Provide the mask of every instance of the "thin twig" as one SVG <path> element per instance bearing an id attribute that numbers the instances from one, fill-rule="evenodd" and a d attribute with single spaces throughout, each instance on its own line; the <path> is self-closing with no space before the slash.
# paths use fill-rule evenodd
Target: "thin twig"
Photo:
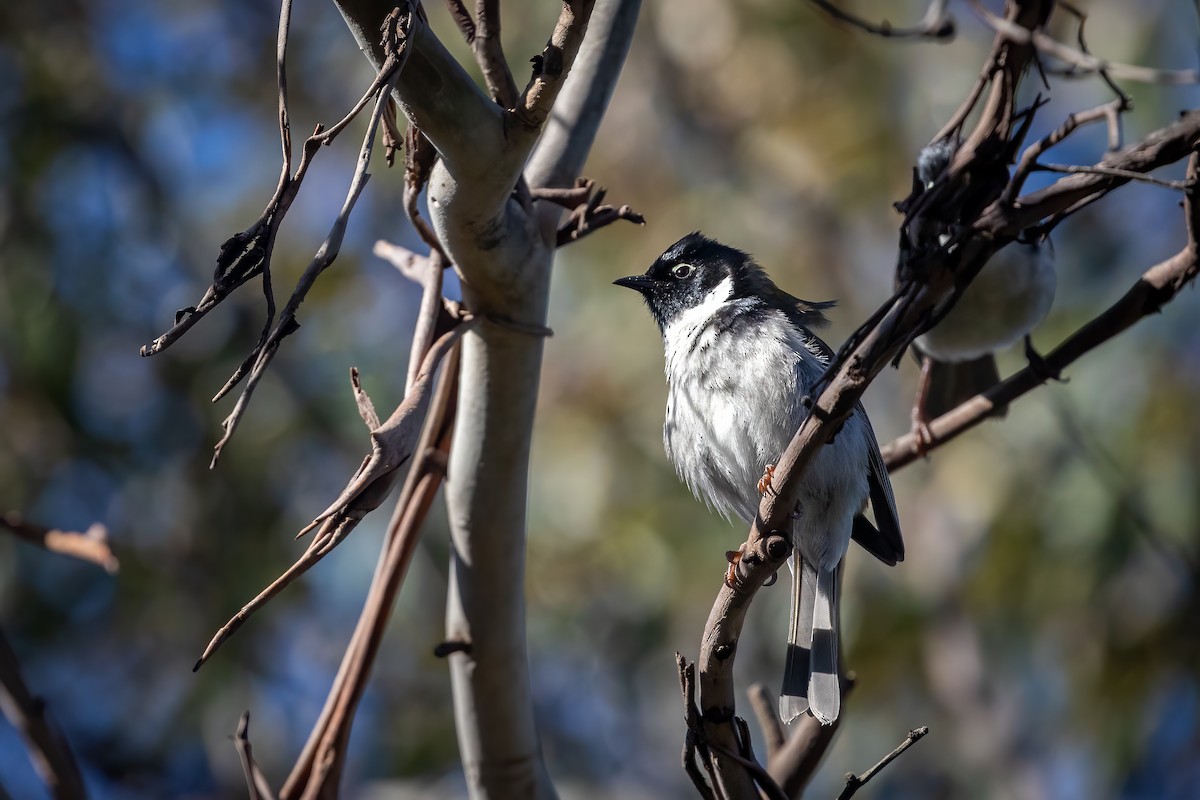
<path id="1" fill-rule="evenodd" d="M 246 410 L 256 388 L 284 338 L 297 330 L 296 312 L 320 274 L 332 264 L 337 257 L 350 215 L 369 178 L 368 169 L 378 126 L 385 106 L 408 53 L 403 32 L 397 29 L 398 43 L 374 82 L 377 98 L 360 151 L 359 158 L 346 199 L 328 235 L 299 280 L 271 333 L 251 355 L 253 366 L 249 371 L 246 384 L 233 410 L 222 424 L 223 434 L 215 446 L 210 468 L 215 466 L 223 449 L 229 442 Z M 238 383 L 246 373 L 248 359 L 213 399 L 218 400 Z M 410 12 L 405 19 L 414 19 Z"/>
<path id="2" fill-rule="evenodd" d="M 1064 140 L 1080 127 L 1107 118 L 1114 113 L 1119 114 L 1123 109 L 1123 103 L 1117 99 L 1085 111 L 1070 114 L 1060 127 L 1027 148 L 1024 152 L 1010 182 L 1001 196 L 1000 202 L 1011 206 L 1019 194 L 1028 176 L 1039 166 L 1037 160 L 1042 154 Z"/>
<path id="3" fill-rule="evenodd" d="M 472 323 L 467 321 L 445 334 L 427 354 L 418 380 L 388 420 L 371 432 L 372 449 L 336 500 L 297 535 L 301 536 L 317 528 L 317 535 L 296 562 L 244 606 L 217 631 L 192 669 L 197 670 L 256 612 L 343 541 L 364 517 L 379 506 L 389 494 L 402 468 L 413 454 L 422 452 L 419 437 L 428 425 L 433 376 L 442 358 L 451 352 L 459 337 Z"/>
<path id="4" fill-rule="evenodd" d="M 1119 63 L 1096 57 L 1071 47 L 1051 37 L 1040 30 L 1030 30 L 1015 24 L 992 13 L 978 0 L 971 0 L 971 4 L 981 19 L 994 30 L 1016 44 L 1027 45 L 1031 44 L 1041 53 L 1064 62 L 1080 73 L 1104 73 L 1112 78 L 1152 84 L 1173 85 L 1200 83 L 1200 70 L 1169 70 Z"/>
<path id="5" fill-rule="evenodd" d="M 98 565 L 111 574 L 119 570 L 119 561 L 110 549 L 107 537 L 107 529 L 103 524 L 94 523 L 84 532 L 66 531 L 48 528 L 27 522 L 18 512 L 8 512 L 0 516 L 0 530 L 5 530 L 17 537 L 52 552 L 68 556 Z"/>
<path id="6" fill-rule="evenodd" d="M 343 766 L 355 710 L 361 698 L 388 621 L 419 538 L 420 527 L 445 476 L 441 467 L 448 452 L 452 433 L 458 377 L 458 351 L 455 347 L 443 369 L 418 447 L 418 456 L 397 502 L 367 599 L 321 715 L 280 794 L 282 800 L 305 796 L 324 796 L 323 792 L 337 786 Z"/>
<path id="7" fill-rule="evenodd" d="M 274 794 L 269 783 L 254 759 L 248 733 L 250 714 L 248 710 L 241 715 L 235 734 L 235 744 L 243 770 L 247 785 L 247 789 L 250 800 L 273 800 Z"/>
<path id="8" fill-rule="evenodd" d="M 1070 165 L 1038 163 L 1035 170 L 1067 174 L 1092 174 L 1112 176 L 1176 191 L 1185 191 L 1189 185 L 1186 181 L 1161 179 L 1135 171 L 1101 166 Z"/>
<path id="9" fill-rule="evenodd" d="M 59 729 L 48 716 L 46 703 L 30 691 L 22 675 L 16 654 L 0 629 L 0 710 L 24 740 L 35 770 L 54 798 L 74 800 L 86 797 L 86 791 L 78 764 L 68 742 Z"/>
<path id="10" fill-rule="evenodd" d="M 890 763 L 901 755 L 929 732 L 928 727 L 922 727 L 910 731 L 903 742 L 891 752 L 885 756 L 876 764 L 860 775 L 848 774 L 846 778 L 846 785 L 836 800 L 848 800 L 856 794 L 858 790 Z"/>
<path id="11" fill-rule="evenodd" d="M 897 28 L 886 21 L 875 24 L 853 15 L 837 6 L 829 0 L 809 0 L 815 5 L 831 17 L 871 34 L 887 38 L 928 38 L 940 40 L 948 40 L 954 36 L 956 31 L 953 17 L 946 12 L 947 0 L 932 0 L 921 22 L 914 26 Z"/>

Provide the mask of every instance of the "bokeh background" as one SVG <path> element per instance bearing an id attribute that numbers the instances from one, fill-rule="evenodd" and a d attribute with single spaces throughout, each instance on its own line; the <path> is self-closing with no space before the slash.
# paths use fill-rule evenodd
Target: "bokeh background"
<path id="1" fill-rule="evenodd" d="M 291 538 L 340 488 L 368 446 L 346 378 L 355 364 L 382 411 L 399 402 L 418 291 L 369 251 L 378 237 L 418 247 L 401 214 L 402 174 L 377 163 L 337 262 L 315 289 L 217 470 L 206 467 L 230 400 L 208 401 L 253 344 L 263 317 L 260 292 L 251 284 L 164 354 L 143 360 L 137 351 L 204 291 L 220 242 L 258 216 L 278 177 L 273 60 L 277 5 L 263 0 L 48 0 L 0 5 L 0 507 L 58 527 L 108 524 L 123 567 L 117 576 L 0 537 L 0 623 L 74 746 L 97 798 L 238 797 L 245 790 L 230 734 L 248 707 L 256 756 L 274 781 L 282 780 L 318 713 L 369 582 L 386 515 L 369 518 L 342 547 L 260 613 L 197 675 L 190 668 L 213 631 L 301 551 Z M 836 344 L 889 294 L 898 220 L 890 204 L 907 193 L 914 155 L 965 96 L 992 38 L 963 5 L 952 44 L 883 41 L 833 24 L 800 0 L 657 0 L 646 4 L 632 53 L 586 172 L 648 217 L 646 228 L 617 225 L 559 254 L 532 471 L 528 588 L 530 651 L 539 720 L 549 765 L 565 797 L 684 797 L 690 790 L 677 764 L 683 729 L 672 653 L 694 654 L 730 548 L 745 531 L 710 514 L 677 483 L 659 445 L 664 392 L 658 334 L 637 298 L 609 282 L 642 269 L 674 238 L 696 228 L 755 252 L 784 288 L 809 299 L 840 298 L 828 339 Z M 1200 783 L 1200 593 L 1197 589 L 1200 301 L 1188 290 L 1165 311 L 1072 367 L 1069 377 L 894 477 L 909 559 L 891 570 L 854 551 L 844 606 L 849 661 L 860 680 L 811 797 L 835 796 L 845 771 L 862 771 L 919 724 L 932 733 L 868 787 L 875 798 L 1186 798 Z M 430 653 L 441 636 L 447 555 L 444 515 L 432 515 L 355 728 L 346 795 L 452 797 L 462 793 L 445 665 Z M 1061 275 L 1055 308 L 1034 339 L 1047 349 L 1123 293 L 1147 266 L 1176 251 L 1184 239 L 1177 194 L 1133 184 L 1062 225 L 1054 235 Z M 331 3 L 296 0 L 289 64 L 295 134 L 340 116 L 372 76 Z M 1191 2 L 1099 0 L 1087 6 L 1092 50 L 1116 60 L 1182 68 L 1197 64 L 1198 18 Z M 317 159 L 280 236 L 275 285 L 285 292 L 329 229 L 352 169 L 362 121 Z M 775 684 L 783 668 L 784 581 L 756 601 L 740 651 L 738 677 Z M 915 370 L 908 361 L 876 381 L 865 400 L 882 442 L 906 431 Z M 541 49 L 558 9 L 546 0 L 505 2 L 505 43 L 514 66 Z M 1198 89 L 1129 85 L 1137 104 L 1124 129 L 1130 141 L 1200 104 Z M 1032 135 L 1109 98 L 1098 80 L 1055 80 Z M 15 730 L 0 722 L 0 783 L 14 798 L 44 797 Z M 1104 149 L 1104 130 L 1083 131 L 1053 153 L 1059 163 L 1092 163 Z M 852 4 L 874 18 L 917 19 L 923 2 Z M 440 3 L 428 3 L 434 28 L 463 54 Z M 1055 32 L 1072 42 L 1074 24 L 1064 14 Z M 1000 357 L 1005 372 L 1023 365 L 1014 351 Z"/>

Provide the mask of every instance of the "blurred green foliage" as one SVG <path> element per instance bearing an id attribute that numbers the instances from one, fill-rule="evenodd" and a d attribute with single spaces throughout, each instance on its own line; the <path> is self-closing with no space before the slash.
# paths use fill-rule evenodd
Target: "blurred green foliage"
<path id="1" fill-rule="evenodd" d="M 204 291 L 219 244 L 258 215 L 278 175 L 273 64 L 276 7 L 268 2 L 54 0 L 0 5 L 0 506 L 56 526 L 109 525 L 123 568 L 116 578 L 0 537 L 0 621 L 79 755 L 97 797 L 228 796 L 243 790 L 231 736 L 241 709 L 250 708 L 255 752 L 272 780 L 281 780 L 316 717 L 363 599 L 385 519 L 367 519 L 346 544 L 253 620 L 197 675 L 189 669 L 213 631 L 301 551 L 291 536 L 334 496 L 368 445 L 346 379 L 355 364 L 382 412 L 399 402 L 417 291 L 369 252 L 378 237 L 418 247 L 399 210 L 403 176 L 377 163 L 337 263 L 313 292 L 217 471 L 207 471 L 210 449 L 232 401 L 207 402 L 255 341 L 263 314 L 259 292 L 248 286 L 163 355 L 142 360 L 136 352 Z M 646 5 L 636 42 L 586 173 L 649 218 L 645 229 L 620 224 L 563 251 L 557 268 L 532 472 L 528 585 L 530 650 L 544 749 L 565 796 L 663 797 L 688 793 L 677 763 L 683 728 L 671 654 L 694 654 L 730 548 L 745 535 L 686 494 L 661 454 L 661 348 L 650 317 L 610 280 L 643 269 L 669 242 L 697 227 L 753 252 L 789 292 L 841 302 L 828 338 L 836 343 L 889 294 L 898 219 L 889 205 L 907 192 L 914 155 L 956 107 L 975 77 L 991 36 L 964 10 L 957 40 L 943 45 L 880 41 L 834 25 L 802 1 L 660 0 Z M 869 787 L 875 797 L 1185 798 L 1200 781 L 1200 637 L 1197 590 L 1200 357 L 1196 294 L 1187 291 L 1170 308 L 1076 365 L 1067 384 L 1050 386 L 895 479 L 909 559 L 892 571 L 854 552 L 846 592 L 847 659 L 860 679 L 813 796 L 833 796 L 845 770 L 861 771 L 920 724 L 932 733 Z M 440 511 L 430 520 L 356 726 L 348 781 L 351 796 L 379 796 L 401 786 L 436 797 L 461 793 L 445 665 L 430 654 L 441 635 L 447 543 Z M 1048 348 L 1118 297 L 1146 267 L 1178 249 L 1184 237 L 1176 196 L 1155 187 L 1128 186 L 1058 229 L 1059 299 L 1034 340 Z M 289 67 L 295 131 L 340 117 L 371 76 L 332 5 L 301 1 L 295 9 Z M 1110 59 L 1165 66 L 1194 64 L 1197 20 L 1189 3 L 1096 1 L 1090 5 L 1089 45 Z M 361 124 L 319 157 L 282 231 L 276 262 L 276 291 L 286 291 L 326 232 L 348 183 Z M 785 589 L 762 593 L 739 649 L 738 678 L 774 683 L 782 671 Z M 878 379 L 866 400 L 881 441 L 904 432 L 915 375 L 908 362 Z M 506 2 L 505 44 L 515 66 L 540 49 L 557 13 L 553 2 Z M 1138 104 L 1124 131 L 1131 140 L 1199 104 L 1197 89 L 1130 86 Z M 1055 80 L 1032 136 L 1107 98 L 1099 82 Z M 0 725 L 0 782 L 17 798 L 41 792 L 15 732 Z M 1083 131 L 1056 151 L 1057 162 L 1091 163 L 1103 152 L 1103 130 Z M 861 2 L 863 15 L 916 18 L 924 4 Z M 444 41 L 456 36 L 439 3 L 428 14 Z M 1074 39 L 1065 14 L 1055 34 Z"/>

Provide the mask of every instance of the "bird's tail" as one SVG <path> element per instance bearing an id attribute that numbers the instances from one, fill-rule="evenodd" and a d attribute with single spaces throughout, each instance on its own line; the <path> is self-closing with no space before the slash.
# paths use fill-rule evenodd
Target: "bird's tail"
<path id="1" fill-rule="evenodd" d="M 784 680 L 780 700 L 780 716 L 787 724 L 808 709 L 824 725 L 831 724 L 839 716 L 841 695 L 838 674 L 838 638 L 839 568 L 828 571 L 817 568 L 793 552 L 792 558 L 793 588 L 789 640 Z"/>

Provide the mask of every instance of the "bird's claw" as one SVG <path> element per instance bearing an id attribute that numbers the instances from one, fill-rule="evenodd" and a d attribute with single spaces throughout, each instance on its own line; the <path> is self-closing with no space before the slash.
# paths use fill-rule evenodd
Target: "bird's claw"
<path id="1" fill-rule="evenodd" d="M 763 475 L 759 480 L 757 484 L 757 489 L 760 496 L 770 492 L 775 493 L 772 484 L 775 468 L 775 464 L 767 464 L 764 469 Z"/>
<path id="2" fill-rule="evenodd" d="M 728 564 L 724 579 L 725 585 L 730 588 L 734 588 L 736 580 L 736 568 L 742 557 L 741 550 L 726 551 L 726 556 Z"/>

